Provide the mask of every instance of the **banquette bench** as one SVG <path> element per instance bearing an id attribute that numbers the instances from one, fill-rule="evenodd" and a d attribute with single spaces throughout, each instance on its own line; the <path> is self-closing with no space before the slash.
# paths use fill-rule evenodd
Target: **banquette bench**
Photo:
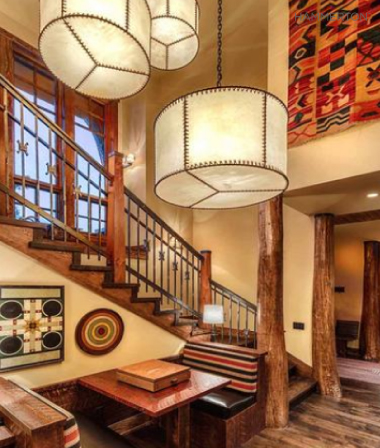
<path id="1" fill-rule="evenodd" d="M 266 353 L 249 348 L 213 343 L 186 343 L 182 354 L 172 361 L 187 365 L 192 368 L 225 377 L 231 380 L 231 384 L 226 388 L 208 395 L 195 402 L 192 407 L 191 432 L 193 446 L 197 448 L 237 448 L 265 428 L 265 405 L 266 393 L 265 370 L 265 359 Z"/>
<path id="2" fill-rule="evenodd" d="M 32 391 L 4 378 L 0 378 L 0 448 L 132 448 L 123 436 L 128 435 L 136 427 L 143 427 L 161 422 L 151 422 L 143 418 L 135 411 L 97 394 L 83 389 L 76 380 L 42 388 Z M 264 428 L 265 388 L 265 354 L 251 349 L 211 343 L 188 343 L 180 356 L 168 359 L 172 362 L 183 363 L 197 369 L 229 378 L 231 382 L 228 388 L 208 395 L 192 404 L 191 419 L 192 448 L 237 448 Z"/>

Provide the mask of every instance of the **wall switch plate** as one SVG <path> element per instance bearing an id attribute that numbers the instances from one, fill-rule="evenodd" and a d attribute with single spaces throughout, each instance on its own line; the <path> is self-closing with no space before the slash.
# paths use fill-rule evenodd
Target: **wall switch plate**
<path id="1" fill-rule="evenodd" d="M 304 330 L 305 328 L 305 324 L 301 322 L 293 322 L 293 329 L 298 330 Z"/>

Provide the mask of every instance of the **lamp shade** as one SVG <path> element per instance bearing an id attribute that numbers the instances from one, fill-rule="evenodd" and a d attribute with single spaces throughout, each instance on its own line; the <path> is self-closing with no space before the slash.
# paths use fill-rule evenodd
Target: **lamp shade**
<path id="1" fill-rule="evenodd" d="M 224 309 L 222 305 L 205 305 L 204 307 L 203 318 L 203 323 L 208 324 L 223 324 L 224 322 Z"/>
<path id="2" fill-rule="evenodd" d="M 190 63 L 195 57 L 198 51 L 199 45 L 199 7 L 196 0 L 148 0 L 152 16 L 151 65 L 156 68 L 164 70 L 173 70 L 181 68 Z"/>
<path id="3" fill-rule="evenodd" d="M 224 209 L 244 207 L 268 200 L 280 194 L 287 188 L 288 182 L 286 175 L 287 157 L 287 109 L 279 99 L 267 92 L 247 87 L 221 87 L 198 91 L 179 98 L 162 110 L 155 122 L 155 148 L 156 154 L 155 191 L 160 198 L 172 204 L 195 209 Z"/>
<path id="4" fill-rule="evenodd" d="M 146 0 L 40 0 L 40 30 L 39 45 L 41 54 L 45 63 L 55 76 L 70 87 L 86 95 L 104 99 L 117 99 L 130 96 L 142 90 L 149 80 L 150 72 L 150 43 L 151 21 L 150 11 Z"/>

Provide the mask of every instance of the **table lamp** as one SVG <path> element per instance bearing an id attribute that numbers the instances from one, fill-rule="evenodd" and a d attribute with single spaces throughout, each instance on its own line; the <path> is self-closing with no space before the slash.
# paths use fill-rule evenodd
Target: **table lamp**
<path id="1" fill-rule="evenodd" d="M 222 305 L 205 305 L 203 315 L 203 324 L 212 324 L 212 336 L 211 341 L 215 343 L 217 339 L 217 335 L 216 326 L 218 324 L 224 324 L 224 309 Z"/>

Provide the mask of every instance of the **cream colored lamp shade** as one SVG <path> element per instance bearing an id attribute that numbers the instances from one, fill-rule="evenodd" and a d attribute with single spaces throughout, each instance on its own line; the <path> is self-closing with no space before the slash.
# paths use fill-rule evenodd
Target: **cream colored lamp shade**
<path id="1" fill-rule="evenodd" d="M 155 127 L 156 170 L 155 191 L 160 198 L 174 205 L 196 209 L 224 209 L 244 207 L 266 201 L 284 192 L 288 185 L 286 173 L 287 167 L 287 126 L 288 116 L 286 107 L 279 99 L 267 92 L 252 88 L 240 87 L 221 87 L 198 91 L 177 99 L 162 110 L 156 120 Z"/>
<path id="2" fill-rule="evenodd" d="M 152 16 L 151 62 L 152 67 L 164 70 L 173 70 L 181 68 L 187 65 L 194 59 L 198 51 L 199 45 L 199 8 L 196 0 L 148 0 Z"/>
<path id="3" fill-rule="evenodd" d="M 147 84 L 150 74 L 150 48 L 151 20 L 150 11 L 146 0 L 40 0 L 40 32 L 39 45 L 41 54 L 45 63 L 55 76 L 67 85 L 83 94 L 103 99 L 118 99 L 136 94 Z"/>
<path id="4" fill-rule="evenodd" d="M 224 309 L 222 305 L 205 305 L 204 307 L 203 318 L 203 323 L 207 324 L 211 324 L 215 325 L 224 323 Z"/>

